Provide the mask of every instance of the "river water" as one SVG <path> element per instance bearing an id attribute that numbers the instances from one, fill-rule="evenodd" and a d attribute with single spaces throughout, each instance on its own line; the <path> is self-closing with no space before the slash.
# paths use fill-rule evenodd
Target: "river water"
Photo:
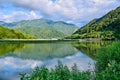
<path id="1" fill-rule="evenodd" d="M 79 70 L 81 71 L 85 71 L 89 69 L 92 70 L 94 69 L 94 64 L 95 62 L 97 49 L 101 48 L 102 47 L 110 44 L 110 42 L 83 42 L 71 41 L 65 42 L 59 41 L 61 42 L 53 42 L 35 43 L 0 43 L 0 80 L 20 80 L 20 73 L 28 73 L 34 69 L 35 67 L 45 65 L 49 68 L 54 68 L 55 65 L 57 65 L 58 60 L 62 62 L 63 64 L 68 66 L 69 68 L 73 66 L 74 63 L 77 64 Z"/>

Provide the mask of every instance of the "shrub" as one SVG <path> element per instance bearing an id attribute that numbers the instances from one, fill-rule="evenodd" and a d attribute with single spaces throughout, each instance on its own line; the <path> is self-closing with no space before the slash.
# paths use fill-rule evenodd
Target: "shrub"
<path id="1" fill-rule="evenodd" d="M 57 64 L 54 69 L 49 70 L 45 67 L 47 66 L 38 67 L 30 74 L 21 74 L 21 80 L 89 80 L 91 76 L 89 71 L 83 72 L 81 72 L 78 70 L 76 65 L 73 66 L 71 70 L 66 66 L 64 65 L 60 62 L 58 62 L 58 66 Z"/>
<path id="2" fill-rule="evenodd" d="M 101 48 L 98 52 L 98 57 L 96 65 L 96 78 L 94 79 L 99 80 L 120 80 L 120 42 L 116 41 L 118 42 L 115 42 L 111 45 L 108 46 L 104 48 Z"/>

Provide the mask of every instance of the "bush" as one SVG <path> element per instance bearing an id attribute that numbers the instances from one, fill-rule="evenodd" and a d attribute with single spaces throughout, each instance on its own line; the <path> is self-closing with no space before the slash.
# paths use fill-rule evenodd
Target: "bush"
<path id="1" fill-rule="evenodd" d="M 98 53 L 98 59 L 96 65 L 96 78 L 94 79 L 99 80 L 120 80 L 120 42 L 114 42 L 113 44 L 99 50 Z"/>
<path id="2" fill-rule="evenodd" d="M 73 66 L 71 70 L 66 66 L 65 66 L 60 62 L 59 61 L 57 67 L 56 65 L 54 69 L 49 70 L 45 67 L 47 66 L 38 67 L 30 74 L 29 75 L 25 74 L 21 74 L 21 80 L 89 80 L 91 76 L 89 71 L 83 72 L 81 72 L 78 70 L 76 65 Z"/>

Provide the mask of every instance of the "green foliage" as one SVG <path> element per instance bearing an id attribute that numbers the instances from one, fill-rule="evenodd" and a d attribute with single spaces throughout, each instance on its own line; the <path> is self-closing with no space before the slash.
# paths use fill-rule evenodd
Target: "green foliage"
<path id="1" fill-rule="evenodd" d="M 113 60 L 109 61 L 106 68 L 104 69 L 106 70 L 103 70 L 96 74 L 95 80 L 120 80 L 120 63 L 116 63 L 116 61 L 111 61 Z"/>
<path id="2" fill-rule="evenodd" d="M 1 22 L 0 25 L 6 26 L 9 27 L 16 28 L 27 34 L 29 34 L 37 37 L 38 38 L 46 38 L 44 39 L 53 38 L 61 38 L 72 35 L 78 28 L 78 27 L 72 24 L 68 24 L 64 22 L 61 21 L 55 22 L 51 20 L 43 19 L 36 19 L 32 20 L 23 20 L 19 22 L 7 23 L 5 23 Z"/>
<path id="3" fill-rule="evenodd" d="M 95 38 L 110 39 L 114 39 L 116 38 L 120 39 L 120 7 L 118 7 L 118 8 L 109 12 L 109 13 L 102 17 L 98 19 L 95 19 L 90 22 L 86 25 L 81 28 L 72 35 L 72 38 Z M 74 34 L 79 34 L 79 36 L 75 36 Z"/>
<path id="4" fill-rule="evenodd" d="M 65 34 L 54 29 L 49 28 L 45 28 L 35 27 L 37 28 L 33 27 L 24 27 L 22 28 L 18 28 L 18 30 L 22 31 L 24 33 L 35 36 L 35 37 L 40 38 L 48 39 L 55 38 L 62 38 L 66 36 Z"/>
<path id="5" fill-rule="evenodd" d="M 119 62 L 120 58 L 119 59 L 120 55 L 120 42 L 114 42 L 114 43 L 104 48 L 102 48 L 97 52 L 99 53 L 98 56 L 98 61 L 97 59 L 98 64 L 97 64 L 99 67 L 97 67 L 101 69 L 98 69 L 99 71 L 104 70 L 105 70 L 105 69 L 107 66 L 109 61 L 115 61 L 113 60 L 117 61 L 117 64 Z M 100 67 L 101 65 L 103 67 Z M 101 62 L 101 60 L 102 60 L 102 61 Z"/>
<path id="6" fill-rule="evenodd" d="M 17 30 L 11 29 L 1 26 L 0 27 L 0 39 L 22 39 L 33 38 L 35 37 L 32 37 Z"/>
<path id="7" fill-rule="evenodd" d="M 94 80 L 120 80 L 120 42 L 114 42 L 113 44 L 108 46 L 104 48 L 101 48 L 98 52 L 98 57 L 96 67 L 96 71 L 97 75 L 96 73 L 96 79 Z"/>
<path id="8" fill-rule="evenodd" d="M 59 61 L 57 66 L 55 66 L 55 69 L 50 69 L 52 70 L 47 69 L 45 66 L 39 67 L 36 68 L 32 73 L 28 75 L 24 74 L 21 75 L 21 80 L 89 80 L 91 76 L 89 71 L 85 72 L 79 72 L 79 70 L 78 70 L 76 65 L 73 66 L 71 71 L 67 66 L 64 65 L 60 62 Z"/>

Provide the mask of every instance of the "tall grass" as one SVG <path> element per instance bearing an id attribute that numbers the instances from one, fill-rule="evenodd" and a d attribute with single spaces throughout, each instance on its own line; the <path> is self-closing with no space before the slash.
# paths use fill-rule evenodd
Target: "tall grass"
<path id="1" fill-rule="evenodd" d="M 103 48 L 102 47 L 99 51 L 98 49 L 98 56 L 96 66 L 96 78 L 94 79 L 99 80 L 120 80 L 120 42 L 116 41 L 117 42 L 113 42 L 113 44 Z"/>
<path id="2" fill-rule="evenodd" d="M 57 64 L 54 69 L 48 70 L 49 69 L 44 66 L 40 67 L 37 67 L 32 73 L 28 74 L 22 74 L 21 76 L 21 80 L 120 80 L 120 42 L 116 41 L 118 42 L 114 42 L 113 44 L 106 47 L 102 48 L 99 50 L 98 51 L 98 57 L 97 61 L 95 65 L 96 69 L 95 70 L 95 75 L 91 75 L 91 72 L 89 71 L 81 72 L 78 70 L 76 65 L 74 65 L 71 69 L 71 70 L 66 66 L 64 65 L 60 62 L 58 62 L 58 66 Z"/>

